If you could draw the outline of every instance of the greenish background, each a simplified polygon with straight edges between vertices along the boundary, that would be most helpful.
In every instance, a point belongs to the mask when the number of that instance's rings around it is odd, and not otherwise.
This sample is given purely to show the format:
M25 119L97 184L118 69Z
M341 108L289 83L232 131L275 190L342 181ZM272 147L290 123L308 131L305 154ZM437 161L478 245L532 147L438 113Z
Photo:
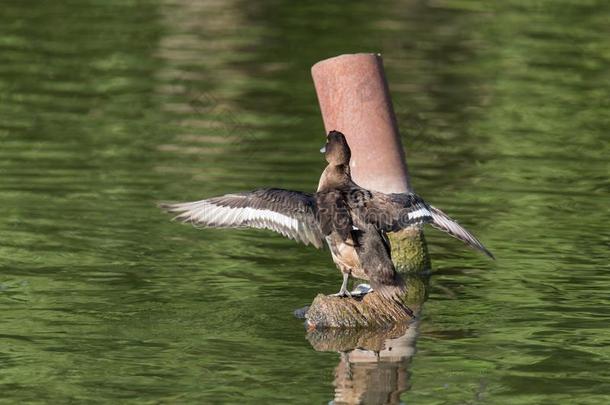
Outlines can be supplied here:
M339 354L313 350L292 310L306 304L319 292L335 292L341 279L326 251L316 251L264 231L204 231L172 223L154 207L158 200L188 200L268 185L313 191L324 162L318 152L324 133L308 68L318 60L343 53L372 51L383 55L415 187L419 193L475 231L499 259L493 263L434 230L427 232L435 272L419 326L416 355L408 362L408 387L400 399L414 404L528 404L555 403L604 404L610 402L609 146L610 142L610 2L603 0L470 1L462 0L347 2L132 0L44 1L4 0L0 14L0 402L199 403L326 403L334 397L333 378Z

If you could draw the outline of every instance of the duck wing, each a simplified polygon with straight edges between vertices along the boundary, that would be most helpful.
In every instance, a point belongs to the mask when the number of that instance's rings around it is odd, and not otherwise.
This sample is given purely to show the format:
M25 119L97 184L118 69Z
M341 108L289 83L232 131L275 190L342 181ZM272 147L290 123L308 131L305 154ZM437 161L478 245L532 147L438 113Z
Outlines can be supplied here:
M495 259L492 253L471 233L460 225L454 220L440 210L428 204L420 197L413 193L387 194L360 189L359 193L353 192L356 197L348 198L349 205L358 221L357 222L374 223L378 228L388 232L393 232L413 226L422 225L428 223L433 227L449 234L473 248L482 252L491 258Z
M418 196L412 193L396 194L386 194L367 190L359 188L354 188L349 191L345 197L356 226L363 227L369 224L374 224L377 228L386 232L394 232L406 228L432 222L433 218L428 205L425 201Z
M255 228L272 230L284 236L307 245L311 244L317 248L323 248L324 239L317 221L317 209L316 202L311 194L275 188L253 190L255 191L231 194L193 202L160 204L161 208L168 212L177 214L174 219L200 226L214 228Z
M460 225L454 220L440 210L432 206L428 206L433 219L430 225L435 228L445 232L467 244L471 247L482 252L489 257L495 260L494 255L471 233Z

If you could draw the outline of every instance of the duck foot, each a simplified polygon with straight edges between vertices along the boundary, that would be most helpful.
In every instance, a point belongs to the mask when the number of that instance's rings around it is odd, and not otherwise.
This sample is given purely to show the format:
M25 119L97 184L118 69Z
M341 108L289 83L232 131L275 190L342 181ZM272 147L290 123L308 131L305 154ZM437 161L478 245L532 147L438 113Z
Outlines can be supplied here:
M344 298L345 297L352 297L352 293L351 293L345 289L342 288L339 292L330 295L332 296Z
M332 294L332 296L343 297L351 297L351 293L348 291L347 287L349 279L349 273L343 273L343 281L340 289L338 293Z

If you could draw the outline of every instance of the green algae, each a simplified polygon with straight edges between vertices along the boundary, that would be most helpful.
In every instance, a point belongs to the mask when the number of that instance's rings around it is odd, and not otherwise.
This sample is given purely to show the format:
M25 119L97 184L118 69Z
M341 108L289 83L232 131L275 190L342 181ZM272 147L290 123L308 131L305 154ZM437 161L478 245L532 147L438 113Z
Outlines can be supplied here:
M426 242L423 231L418 228L412 228L388 234L392 248L392 257L397 270L402 275L425 272L431 269L431 263Z

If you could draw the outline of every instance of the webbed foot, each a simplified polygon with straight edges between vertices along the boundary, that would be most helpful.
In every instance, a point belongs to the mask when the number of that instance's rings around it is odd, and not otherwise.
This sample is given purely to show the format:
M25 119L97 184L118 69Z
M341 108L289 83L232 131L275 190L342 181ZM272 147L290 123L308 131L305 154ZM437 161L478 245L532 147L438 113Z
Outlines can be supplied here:
M342 287L339 292L335 293L336 294L331 294L331 296L342 297L350 297L353 295L347 289Z

